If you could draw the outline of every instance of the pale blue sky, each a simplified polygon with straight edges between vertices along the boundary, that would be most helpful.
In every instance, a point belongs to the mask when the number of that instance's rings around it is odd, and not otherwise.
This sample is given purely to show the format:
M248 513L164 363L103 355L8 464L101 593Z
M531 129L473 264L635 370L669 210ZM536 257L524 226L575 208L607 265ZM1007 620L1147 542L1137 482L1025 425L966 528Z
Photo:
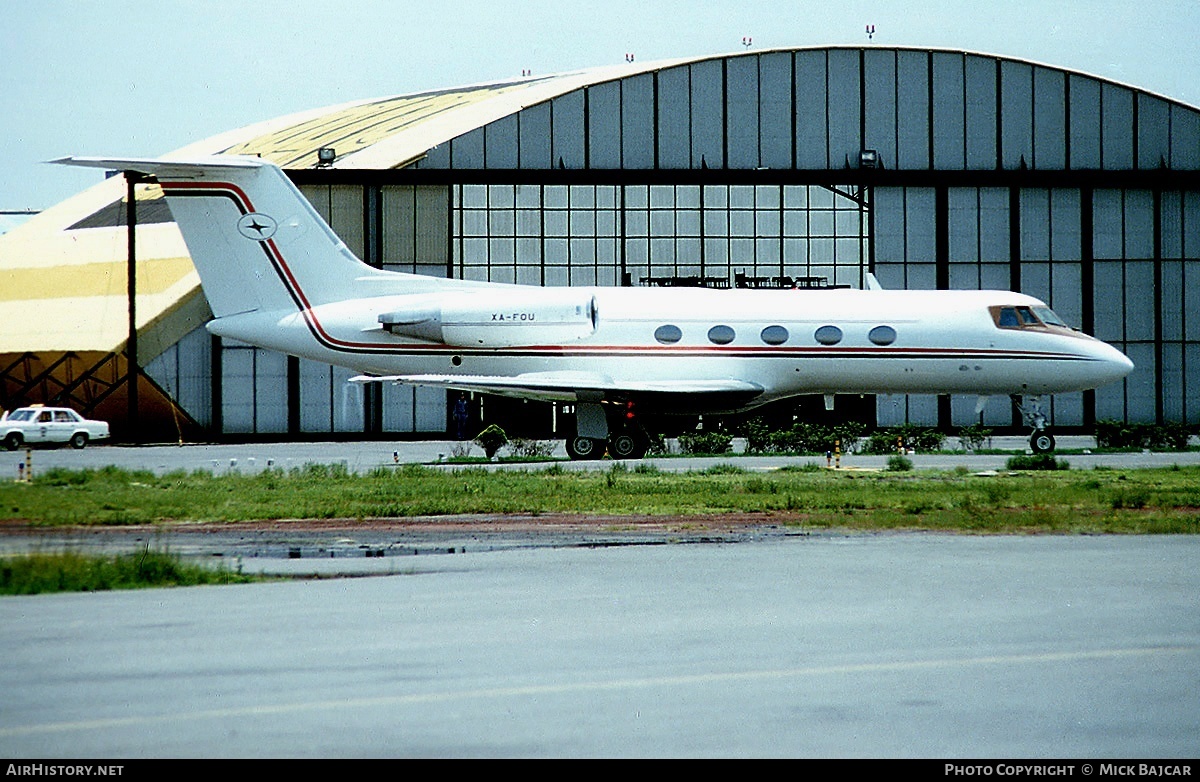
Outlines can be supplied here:
M867 43L865 24L876 25L875 44L943 46L1019 57L1085 71L1200 106L1199 0L1065 2L1050 0L968 1L934 0L810 2L806 0L712 0L705 2L638 0L505 2L470 0L445 4L367 0L309 3L298 0L0 0L0 137L8 157L0 171L0 209L46 208L98 181L98 172L43 165L42 161L71 154L155 156L218 133L272 117L342 102L517 77L524 68L542 74L623 62L627 51L641 61L742 50L742 36L751 36L755 47Z

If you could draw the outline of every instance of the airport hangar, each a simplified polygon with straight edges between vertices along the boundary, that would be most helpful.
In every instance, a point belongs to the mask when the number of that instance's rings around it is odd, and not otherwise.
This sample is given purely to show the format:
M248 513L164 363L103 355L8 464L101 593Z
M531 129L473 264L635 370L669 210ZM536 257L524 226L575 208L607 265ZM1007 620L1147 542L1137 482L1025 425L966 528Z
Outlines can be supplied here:
M1200 110L1133 87L1052 66L975 52L887 47L819 47L761 50L603 68L357 102L279 118L201 141L173 154L256 154L280 164L358 256L374 266L424 274L540 285L862 286L869 271L886 287L1015 290L1041 297L1069 322L1125 351L1138 367L1121 385L1054 397L1051 422L1061 431L1085 430L1097 419L1200 422ZM63 403L112 422L118 439L402 438L453 432L445 390L348 385L348 371L212 337L202 328L210 313L183 243L157 188L113 177L0 237L0 376L5 409L32 402ZM979 419L973 397L838 398L834 414L881 426L905 423L949 427L978 422L1003 430L1021 421L1007 400L993 400ZM516 435L539 438L570 431L569 407L477 396L476 414ZM135 196L136 309L128 316L129 194Z

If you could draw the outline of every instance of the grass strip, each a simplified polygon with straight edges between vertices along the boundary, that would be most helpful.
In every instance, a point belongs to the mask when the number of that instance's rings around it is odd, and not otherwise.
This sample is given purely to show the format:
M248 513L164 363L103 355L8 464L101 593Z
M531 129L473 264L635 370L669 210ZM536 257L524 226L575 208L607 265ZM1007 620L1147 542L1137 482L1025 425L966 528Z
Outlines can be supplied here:
M1200 533L1200 467L1117 470L1006 471L996 475L973 475L966 470L893 472L822 469L813 463L761 473L722 463L704 470L665 473L645 463L631 467L616 462L607 471L574 471L555 465L537 469L436 468L414 465L382 467L363 474L350 473L342 465L310 465L285 471L274 468L253 474L170 473L165 475L111 468L78 471L49 470L31 483L0 483L0 521L49 526L151 524L172 521L246 521L303 519L365 519L474 514L577 514L665 516L760 513L776 523L860 529L915 529L984 532Z
M0 594L21 595L73 591L98 591L154 587L244 583L261 579L227 570L182 562L180 558L167 552L147 550L115 555L89 555L73 551L51 552L37 552L0 559Z

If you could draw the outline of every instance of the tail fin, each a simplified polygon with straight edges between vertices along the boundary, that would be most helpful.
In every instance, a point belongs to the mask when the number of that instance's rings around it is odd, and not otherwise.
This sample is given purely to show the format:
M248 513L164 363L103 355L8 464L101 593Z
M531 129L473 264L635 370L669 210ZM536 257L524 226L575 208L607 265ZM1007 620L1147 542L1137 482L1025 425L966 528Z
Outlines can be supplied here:
M215 156L192 161L107 158L64 158L53 163L138 172L154 176L159 182L188 248L214 315L218 318L258 310L304 310L320 304L353 297L354 280L377 271L359 261L277 166L255 157Z

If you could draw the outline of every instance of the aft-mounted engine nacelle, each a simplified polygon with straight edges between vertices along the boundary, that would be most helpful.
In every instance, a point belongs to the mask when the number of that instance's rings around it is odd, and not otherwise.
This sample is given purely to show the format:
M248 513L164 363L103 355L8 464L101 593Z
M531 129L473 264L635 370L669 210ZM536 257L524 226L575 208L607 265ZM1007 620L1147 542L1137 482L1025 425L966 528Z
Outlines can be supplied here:
M423 300L415 306L381 314L378 319L383 328L391 334L459 347L521 347L577 341L590 336L596 328L597 312L595 297L566 289L542 289L482 294L477 293L449 294Z

